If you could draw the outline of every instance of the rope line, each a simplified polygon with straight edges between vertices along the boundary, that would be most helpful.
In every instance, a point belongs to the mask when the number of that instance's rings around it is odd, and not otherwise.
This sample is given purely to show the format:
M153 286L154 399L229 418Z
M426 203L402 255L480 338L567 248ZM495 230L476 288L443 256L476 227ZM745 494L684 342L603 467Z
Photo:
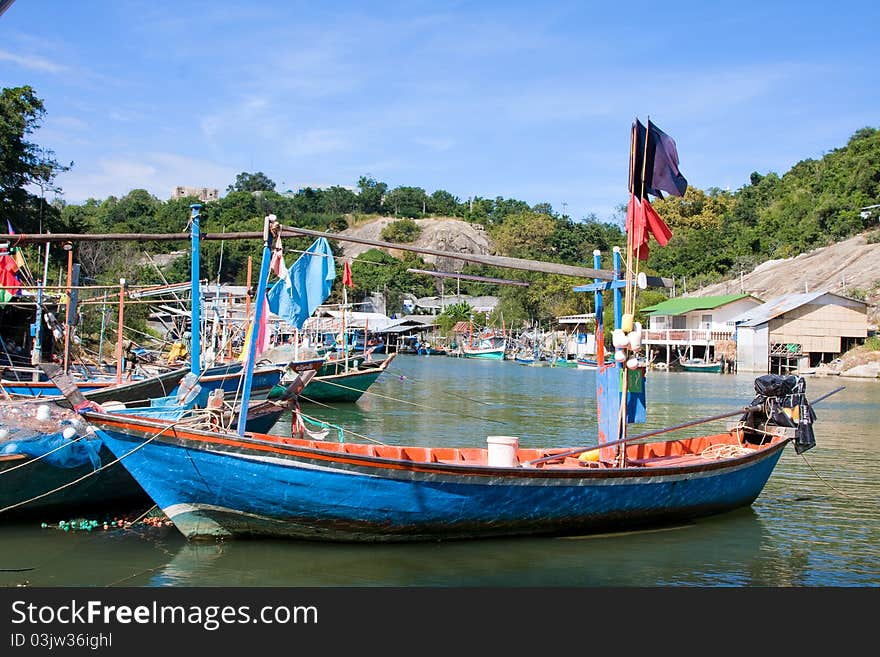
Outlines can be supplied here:
M802 459L818 478L830 488L839 494L849 499L857 499L836 488L832 485L825 479L821 475L810 463L806 458L804 454L801 454Z

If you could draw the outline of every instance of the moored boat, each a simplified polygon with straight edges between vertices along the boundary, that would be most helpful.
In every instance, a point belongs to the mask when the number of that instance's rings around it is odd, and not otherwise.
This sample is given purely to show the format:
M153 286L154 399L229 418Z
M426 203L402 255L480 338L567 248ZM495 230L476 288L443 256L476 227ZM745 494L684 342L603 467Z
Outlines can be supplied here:
M770 434L755 445L746 439L746 429L676 441L629 445L625 451L626 466L620 467L612 461L581 459L567 449L519 449L514 440L489 438L488 448L437 448L350 443L252 434L240 435L170 426L168 421L129 418L119 415L85 413L86 419L97 428L114 454L130 454L123 463L187 538L261 535L344 541L390 541L452 539L545 534L573 534L695 518L751 504L762 490L790 437ZM502 448L501 462L493 451L499 442Z
M372 361L358 361L346 368L344 359L338 361L328 360L311 380L300 395L303 401L322 403L355 403L379 378L388 368L397 354L393 353L380 360ZM268 395L271 400L280 393L283 388L283 381Z
M691 372L699 372L720 373L722 369L722 362L713 362L700 359L686 359L682 358L678 361L680 366L684 371Z

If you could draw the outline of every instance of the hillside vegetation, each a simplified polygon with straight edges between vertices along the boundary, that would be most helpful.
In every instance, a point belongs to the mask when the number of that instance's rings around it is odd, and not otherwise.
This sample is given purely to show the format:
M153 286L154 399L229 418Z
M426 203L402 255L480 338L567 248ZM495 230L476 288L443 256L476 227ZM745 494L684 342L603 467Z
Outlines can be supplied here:
M689 188L684 196L655 200L654 206L674 232L667 248L653 246L644 270L685 282L689 290L758 273L763 262L788 258L852 238L877 224L877 216L861 214L861 208L880 202L880 130L868 127L858 130L845 145L817 159L805 159L783 174L755 172L737 191ZM202 232L259 230L264 215L274 213L282 223L328 232L364 230L375 221L381 224L378 232L412 244L431 243L437 248L489 250L500 255L573 264L591 264L594 248L608 254L613 246L625 245L622 221L627 192L622 188L619 214L604 221L593 215L576 219L556 211L550 203L533 204L500 196L462 199L441 188L430 193L418 186L396 186L363 175L351 189L341 184L323 189L277 190L274 182L261 172L241 172L219 200L205 204L202 213ZM55 174L73 167L59 164L52 153L29 141L47 110L30 86L2 90L0 100L0 144L9 145L0 161L0 208L17 232L136 233L182 232L187 228L193 198L162 200L142 189L79 204L66 203L55 185ZM558 315L591 311L592 295L572 293L572 278L424 260L413 253L355 249L333 240L334 253L353 256L354 289L348 297L356 303L377 289L388 293L388 313L400 311L399 299L404 292L423 296L436 291L436 279L406 270L435 268L529 282L528 288L461 281L462 293L498 295L508 327L517 322L545 322ZM87 282L114 284L121 275L134 284L189 280L189 266L185 259L174 260L160 272L144 262L143 249L154 255L187 248L186 244L158 242L144 245L97 243L77 245L75 253ZM259 243L216 241L203 244L201 278L243 284L246 278L248 256L259 262ZM468 231L449 232L450 220L474 227L474 235L485 236L465 244L457 242ZM312 239L285 239L289 264ZM54 249L50 281L63 272L67 261L61 249ZM647 290L638 296L643 306L659 302L668 291ZM24 249L29 262L40 262L37 246ZM867 298L876 287L876 280L858 283ZM338 301L341 294L336 286L330 301ZM817 260L800 263L811 269Z

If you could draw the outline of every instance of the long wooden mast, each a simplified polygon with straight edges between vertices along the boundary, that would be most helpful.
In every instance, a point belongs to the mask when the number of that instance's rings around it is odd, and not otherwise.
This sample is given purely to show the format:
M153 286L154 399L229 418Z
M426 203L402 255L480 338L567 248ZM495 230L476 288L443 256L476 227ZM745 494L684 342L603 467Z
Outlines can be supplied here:
M372 240L336 233L330 233L288 226L283 226L282 236L300 236L323 237L329 240L345 241L370 246L418 253L512 269L562 275L580 278L591 278L608 281L614 280L614 272L565 264L490 255L453 252L417 247L412 245ZM191 239L190 233L140 233L90 234L60 233L56 234L19 234L11 241L13 245L52 242L77 241L182 241ZM260 240L263 233L255 231L229 233L201 233L200 239L204 241L219 240ZM662 277L648 277L648 285L655 287L672 287L673 279Z

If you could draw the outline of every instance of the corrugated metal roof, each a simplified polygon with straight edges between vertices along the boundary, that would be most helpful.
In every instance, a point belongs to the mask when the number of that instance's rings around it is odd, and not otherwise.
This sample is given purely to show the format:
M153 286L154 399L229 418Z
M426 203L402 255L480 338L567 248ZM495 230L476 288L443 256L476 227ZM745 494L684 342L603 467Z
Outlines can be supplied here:
M680 315L697 310L707 310L716 308L750 296L750 295L741 293L715 296L693 297L678 297L641 309L651 315Z
M750 327L758 326L799 307L809 303L825 295L829 295L854 301L848 298L826 291L819 291L810 293L795 293L783 295L770 300L735 317L730 320L739 326ZM865 303L858 300L854 300L860 303Z

